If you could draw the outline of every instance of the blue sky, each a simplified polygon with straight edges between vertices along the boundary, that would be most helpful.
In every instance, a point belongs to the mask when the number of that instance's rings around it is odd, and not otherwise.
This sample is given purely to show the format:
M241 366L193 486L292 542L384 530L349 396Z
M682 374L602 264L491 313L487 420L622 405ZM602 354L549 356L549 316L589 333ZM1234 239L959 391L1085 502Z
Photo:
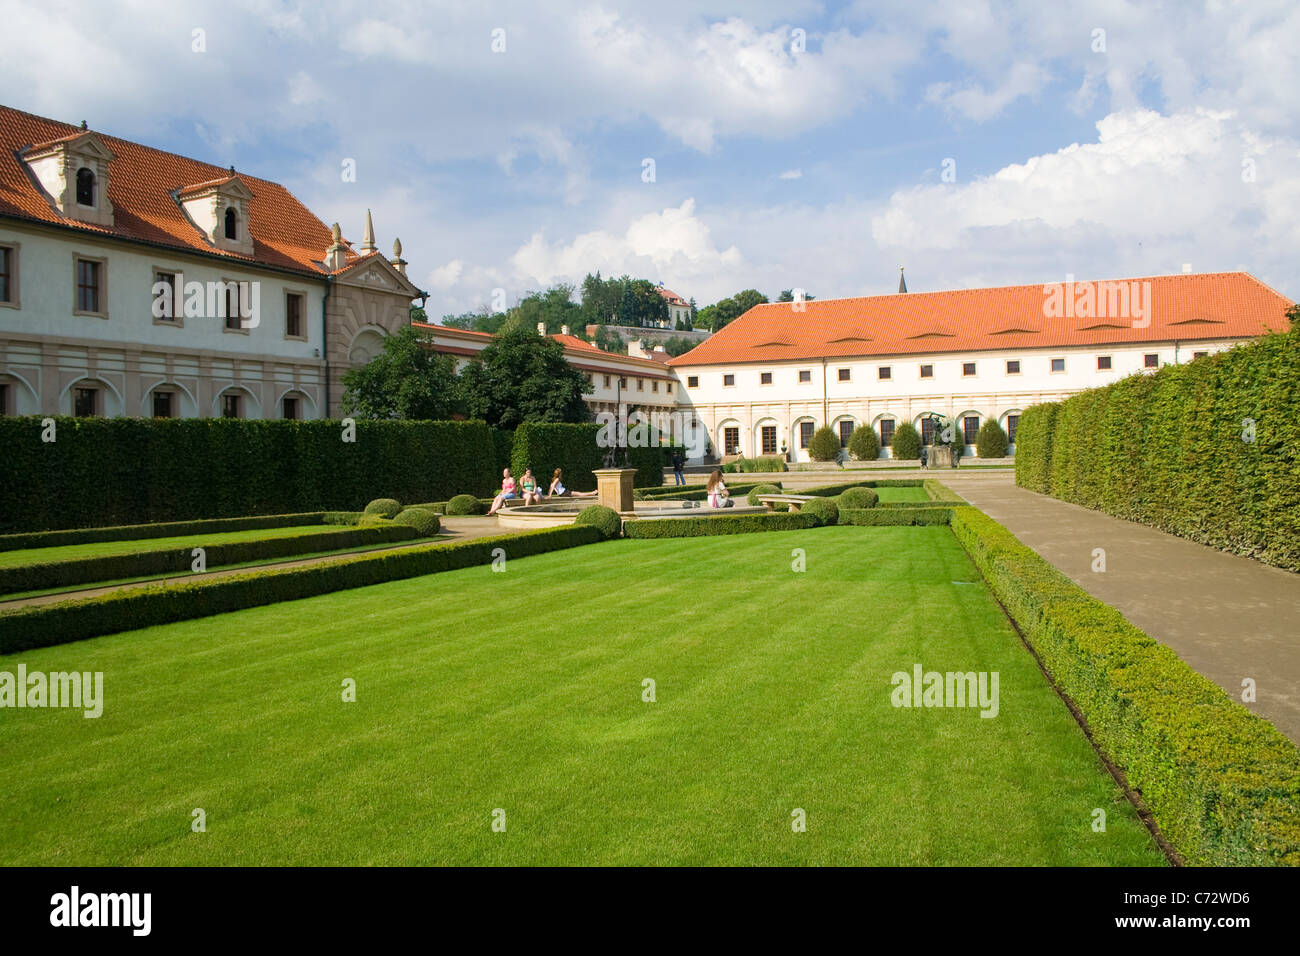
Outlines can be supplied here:
M644 276L706 304L741 288L804 288L821 298L892 291L902 262L913 290L1172 273L1245 269L1294 299L1300 296L1295 250L1300 247L1300 6L1293 3L961 2L720 2L388 3L0 2L0 20L27 55L7 65L3 103L278 180L355 241L370 207L383 249L398 235L433 315L475 308L503 289L508 301L555 281L579 282L588 269ZM356 160L356 182L340 177L345 159ZM646 158L655 162L655 181L641 179ZM492 50L494 30L504 30L505 51Z

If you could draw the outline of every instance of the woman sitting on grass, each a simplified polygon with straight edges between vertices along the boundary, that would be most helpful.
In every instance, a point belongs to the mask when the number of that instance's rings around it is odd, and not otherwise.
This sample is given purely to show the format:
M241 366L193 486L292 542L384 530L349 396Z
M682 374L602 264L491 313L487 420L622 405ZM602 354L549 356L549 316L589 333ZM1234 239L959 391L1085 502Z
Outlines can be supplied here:
M577 492L567 488L562 481L562 468L555 468L553 476L548 492L548 497L561 497L584 498L595 497L597 493L595 491L589 492Z
M707 482L708 505L712 508L725 508L734 506L734 502L730 497L722 477L721 469L714 469Z
M516 488L516 484L509 467L503 469L502 491L494 500L487 514L490 516L496 514L503 506L505 501L517 497Z
M522 498L525 506L533 504L540 504L542 500L542 496L538 488L536 479L532 472L530 467L527 467L521 479Z

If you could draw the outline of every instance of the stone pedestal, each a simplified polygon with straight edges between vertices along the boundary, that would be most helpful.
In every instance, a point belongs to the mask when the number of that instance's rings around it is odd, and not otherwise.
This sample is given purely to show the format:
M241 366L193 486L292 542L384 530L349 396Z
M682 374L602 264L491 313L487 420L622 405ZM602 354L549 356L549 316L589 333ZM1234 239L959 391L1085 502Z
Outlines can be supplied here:
M936 446L930 447L928 466L931 468L947 468L956 467L956 460L953 455L953 450L951 446Z
M633 511L633 491L636 469L628 468L615 468L611 469L595 469L594 473L597 479L597 500L599 504L609 507L620 513Z

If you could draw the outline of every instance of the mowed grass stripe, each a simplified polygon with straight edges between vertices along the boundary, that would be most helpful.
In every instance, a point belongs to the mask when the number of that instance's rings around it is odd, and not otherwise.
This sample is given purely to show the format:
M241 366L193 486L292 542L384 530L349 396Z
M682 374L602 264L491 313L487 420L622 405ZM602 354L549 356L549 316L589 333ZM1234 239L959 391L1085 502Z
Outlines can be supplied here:
M901 863L1160 864L1163 859L981 583L966 557L946 528L831 528L722 538L618 542L510 561L504 573L471 568L5 657L2 669L105 671L106 705L98 721L65 711L0 710L0 767L13 785L0 797L0 826L18 836L0 848L0 863L165 864L416 863ZM999 670L1001 714L980 719L978 710L894 709L889 676L917 662L932 670ZM808 812L809 832L792 834L789 814L798 806ZM190 811L207 811L208 833L190 833ZM357 680L358 703L339 701L344 677ZM491 833L491 811L506 809L507 832ZM656 680L657 702L642 703L642 679ZM1090 829L1096 806L1107 811L1107 832ZM791 571L793 548L805 549L807 570Z
M294 536L307 533L328 533L354 530L351 526L317 524L313 525L281 528L269 528L157 538L86 543L0 552L0 567L7 567L75 559L130 554L144 551L181 550L254 540L268 540Z

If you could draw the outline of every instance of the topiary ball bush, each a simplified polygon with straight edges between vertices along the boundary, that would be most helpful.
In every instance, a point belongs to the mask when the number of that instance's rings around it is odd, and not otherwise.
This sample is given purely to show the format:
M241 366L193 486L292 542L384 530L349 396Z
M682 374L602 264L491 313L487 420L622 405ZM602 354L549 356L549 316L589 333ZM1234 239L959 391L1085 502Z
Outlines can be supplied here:
M621 519L617 512L607 506L593 505L585 508L580 512L575 522L576 525L590 525L599 529L603 538L607 540L619 537L621 529Z
M914 426L905 422L898 426L892 441L893 458L900 460L918 460L920 456L921 444L921 437Z
M747 496L747 501L749 505L759 505L758 495L763 495L780 494L781 490L778 486L771 484L760 484L751 490Z
M388 498L379 498L371 501L364 509L364 513L368 515L379 515L386 518L393 518L402 510L402 506L396 499Z
M834 525L838 523L839 509L834 499L830 498L815 498L803 504L801 513L812 515L818 518L821 525Z
M440 531L440 520L438 515L433 511L421 508L407 508L400 512L393 520L394 524L413 527L422 538L435 535Z
M448 502L446 508L446 515L479 515L485 513L486 509L478 498L467 494L453 496Z
M841 493L838 497L838 506L842 508L858 509L875 507L879 501L877 492L868 488L850 488Z

